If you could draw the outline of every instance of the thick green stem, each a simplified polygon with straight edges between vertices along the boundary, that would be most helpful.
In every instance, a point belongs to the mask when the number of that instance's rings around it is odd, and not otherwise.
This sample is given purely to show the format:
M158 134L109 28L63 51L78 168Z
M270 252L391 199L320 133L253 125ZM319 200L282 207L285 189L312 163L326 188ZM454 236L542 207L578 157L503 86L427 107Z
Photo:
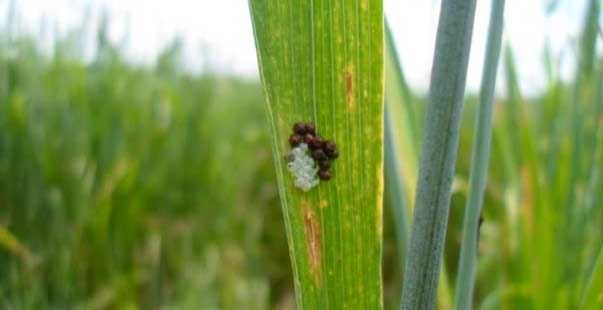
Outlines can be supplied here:
M471 309L476 266L479 229L479 223L487 177L492 126L492 117L493 101L502 37L504 5L506 0L494 0L492 3L488 38L480 92L480 100L474 133L469 192L469 197L466 204L463 228L463 235L455 295L455 305L457 310L466 310Z
M441 258L443 252L449 208L452 181L456 159L460 122L475 10L475 0L444 0L442 4L429 94L429 103L427 108L423 142L421 153L411 241L406 266L403 293L402 309L434 309Z

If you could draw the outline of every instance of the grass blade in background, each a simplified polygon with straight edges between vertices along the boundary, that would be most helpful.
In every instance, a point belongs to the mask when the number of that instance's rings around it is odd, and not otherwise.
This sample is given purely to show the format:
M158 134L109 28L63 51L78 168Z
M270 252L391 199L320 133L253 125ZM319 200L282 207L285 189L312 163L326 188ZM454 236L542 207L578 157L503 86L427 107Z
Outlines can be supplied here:
M584 19L584 27L582 31L578 61L578 65L574 89L574 101L571 112L572 113L571 128L573 135L572 140L573 144L572 165L568 166L570 177L569 176L568 192L566 198L566 207L569 213L576 211L572 206L576 205L579 198L576 193L578 187L582 185L581 183L585 170L583 162L585 147L588 151L592 151L584 141L584 119L586 118L588 103L583 101L584 92L589 91L589 84L592 83L595 71L596 55L596 46L599 14L600 10L600 0L590 0L588 4Z
M418 119L420 115L419 105L414 101L414 97L405 77L397 51L395 42L391 28L386 19L385 28L385 39L386 49L385 53L386 97L388 102L398 103L402 113L396 114L404 125L402 133L406 136L403 140L405 147L414 153L418 153L420 138L420 131ZM416 166L416 159L410 163Z
M261 0L249 0L261 75L267 101L267 112L272 132L274 157L279 189L292 262L298 308L318 309L351 307L377 309L382 308L381 255L382 221L383 93L383 14L381 0L331 2L292 0L283 1ZM283 157L291 151L287 141L293 124L302 121L314 121L319 134L336 142L341 156L334 162L334 178L305 193L294 187Z
M397 150L393 126L388 106L385 106L385 152L384 156L385 162L385 170L384 174L386 179L385 185L390 196L390 202L395 226L397 245L397 249L401 268L403 264L409 237L409 229L407 203L407 193L405 192L400 173L400 164L399 153Z
M13 234L0 224L0 249L6 249L14 255L19 257L26 261L31 261L32 255L28 248L23 245Z
M392 125L392 129L396 134L393 135L399 145L399 156L405 160L399 162L402 175L401 181L406 193L414 193L416 188L417 170L417 161L420 138L419 127L417 121L420 115L418 102L416 102L406 81L396 49L394 39L389 25L386 21L385 28L386 35L385 40L386 47L385 54L385 96ZM411 209L413 205L414 197L411 195L406 195L405 203L407 208Z
M586 288L583 293L581 305L582 309L601 309L603 306L603 247L602 247L595 263L588 278Z
M419 169L419 175L412 227L412 236L406 266L403 291L402 309L434 309L441 258L444 246L451 191L451 185L455 166L460 122L475 9L475 0L446 0L442 2L431 80Z
M502 36L503 24L503 17L505 0L494 0L492 3L488 38L480 92L480 101L474 134L470 176L469 194L465 210L459 267L457 276L455 296L455 309L471 309L476 266L479 228L479 221L487 179L491 136L493 101Z
M394 280L394 293L391 299L395 305L395 308L399 307L401 292L402 273L404 269L404 265L409 237L408 206L408 195L405 189L402 177L402 171L400 167L400 153L397 147L394 125L392 122L392 117L388 103L386 103L384 119L385 121L385 140L384 153L385 169L384 173L385 179L385 192L388 196L389 200L383 205L389 205L393 219L396 243L396 250L397 254L396 259L396 276Z

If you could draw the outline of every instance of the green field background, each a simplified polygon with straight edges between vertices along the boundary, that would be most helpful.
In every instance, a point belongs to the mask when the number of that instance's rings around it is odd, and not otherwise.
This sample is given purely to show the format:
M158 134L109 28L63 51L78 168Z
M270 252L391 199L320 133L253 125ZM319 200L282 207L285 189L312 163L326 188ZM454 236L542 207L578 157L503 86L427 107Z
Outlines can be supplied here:
M173 307L187 309L291 309L294 305L293 284L271 153L269 132L264 110L264 97L258 80L224 75L207 66L199 74L183 71L178 41L164 49L150 66L129 63L120 49L109 43L101 27L93 60L83 62L77 34L59 39L51 51L43 50L32 37L0 34L0 309L152 309ZM597 17L587 17L581 39L575 44L578 69L571 81L560 79L556 54L543 57L547 86L543 93L532 96L523 95L510 48L503 50L501 88L495 103L491 164L485 197L474 305L483 309L571 309L579 303L603 241L603 196L602 103L603 59L596 53ZM444 261L450 286L454 285L469 171L471 143L477 98L469 93L465 104ZM398 304L400 277L391 210L385 206L383 264L386 309ZM401 141L408 135L399 115L411 105L420 135L424 96L415 91L392 110ZM405 176L416 174L417 148L399 151Z

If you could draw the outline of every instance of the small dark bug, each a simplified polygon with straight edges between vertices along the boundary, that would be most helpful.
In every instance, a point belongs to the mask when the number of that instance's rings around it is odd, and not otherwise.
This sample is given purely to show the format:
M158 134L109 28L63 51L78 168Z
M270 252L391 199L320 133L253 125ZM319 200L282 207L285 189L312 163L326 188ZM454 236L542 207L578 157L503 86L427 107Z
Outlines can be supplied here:
M336 148L336 144L333 140L327 139L329 140L325 140L324 143L325 147L330 148Z
M331 164L330 160L326 159L325 159L318 161L318 165L321 171L322 170L328 170L330 168Z
M309 146L312 145L313 142L315 138L316 137L308 133L304 135L303 142L309 145Z
M305 132L314 135L316 135L316 128L314 123L310 122L305 124Z
M312 156L315 160L319 160L318 161L327 159L327 157L323 150L321 149L317 149L312 152Z
M295 123L293 127L293 130L296 134L303 135L307 133L306 129L306 125L304 123L298 122L299 123Z
M292 147L296 147L298 145L302 142L302 136L295 134L294 134L289 137L289 142Z
M323 148L325 151L326 152L331 152L338 149L335 143L331 140L325 140L323 144Z
M481 229L483 224L485 220L482 213L481 212L479 218L478 222L477 237L477 241L479 242L481 235ZM479 247L479 244L478 245Z
M318 173L319 178L322 180L327 181L331 179L331 174L329 170L320 170Z
M328 158L333 159L334 159L338 158L339 154L339 153L336 148L335 150L330 151L326 151L325 154L326 154Z
M311 142L309 146L313 149L318 149L322 148L323 144L323 140L319 136L315 136L315 137Z

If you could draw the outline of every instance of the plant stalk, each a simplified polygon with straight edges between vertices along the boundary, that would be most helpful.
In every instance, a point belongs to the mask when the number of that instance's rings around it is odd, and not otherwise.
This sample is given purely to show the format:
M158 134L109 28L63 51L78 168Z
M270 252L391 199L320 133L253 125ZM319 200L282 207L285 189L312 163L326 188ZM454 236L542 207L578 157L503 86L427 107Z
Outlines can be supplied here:
M436 296L441 257L443 252L451 192L451 187L456 159L460 122L475 11L476 0L443 0L441 8L431 80L419 169L419 176L415 204L411 241L407 258L403 291L402 310L435 309Z
M455 295L455 306L457 310L466 310L471 309L476 266L479 232L479 221L483 202L483 198L487 180L492 126L492 118L493 102L502 37L505 0L492 0L488 39L487 40L486 55L483 70L480 93L480 102L474 132L469 191L465 211L461 249Z

